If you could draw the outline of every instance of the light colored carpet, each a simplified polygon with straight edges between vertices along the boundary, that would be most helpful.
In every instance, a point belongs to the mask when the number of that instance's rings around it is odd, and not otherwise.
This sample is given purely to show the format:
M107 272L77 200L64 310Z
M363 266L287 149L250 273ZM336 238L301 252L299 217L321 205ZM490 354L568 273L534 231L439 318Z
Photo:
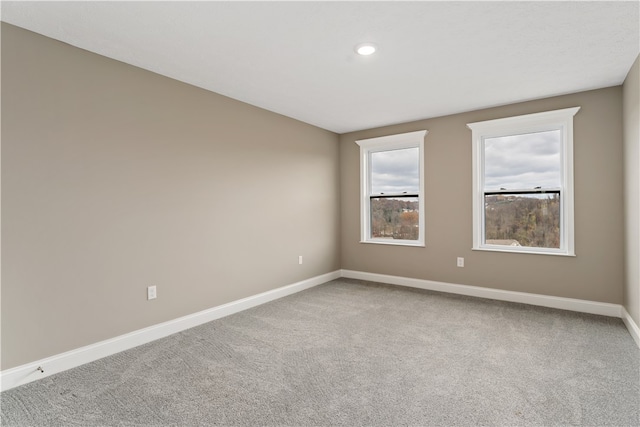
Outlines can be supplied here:
M468 426L485 425L508 426L531 425L640 426L640 351L619 319L349 280L340 279L6 392L0 396L2 426L207 426L211 425L368 426Z

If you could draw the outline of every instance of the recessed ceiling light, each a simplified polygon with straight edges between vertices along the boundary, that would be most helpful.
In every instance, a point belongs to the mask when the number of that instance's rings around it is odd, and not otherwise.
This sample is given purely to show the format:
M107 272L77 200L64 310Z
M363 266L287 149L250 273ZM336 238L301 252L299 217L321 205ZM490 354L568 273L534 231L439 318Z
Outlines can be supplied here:
M363 43L358 45L357 45L355 49L357 53L361 55L366 56L370 55L376 52L377 48L375 44L371 43Z

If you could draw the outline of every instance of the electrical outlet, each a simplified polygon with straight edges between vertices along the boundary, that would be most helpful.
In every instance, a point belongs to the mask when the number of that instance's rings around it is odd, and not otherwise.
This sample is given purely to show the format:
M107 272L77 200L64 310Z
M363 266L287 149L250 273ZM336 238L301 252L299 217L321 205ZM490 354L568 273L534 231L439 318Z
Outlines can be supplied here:
M303 263L303 258L301 254L298 259L299 266L300 265L304 264Z
M157 297L157 292L156 287L154 284L153 286L149 286L147 289L147 299L149 300L156 299Z
M458 257L457 260L457 267L464 267L464 258L462 257Z

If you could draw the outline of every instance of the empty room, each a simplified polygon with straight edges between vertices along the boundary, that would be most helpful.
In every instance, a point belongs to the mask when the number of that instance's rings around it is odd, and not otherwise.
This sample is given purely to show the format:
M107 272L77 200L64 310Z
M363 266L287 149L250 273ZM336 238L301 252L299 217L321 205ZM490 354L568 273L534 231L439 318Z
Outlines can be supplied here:
M4 426L577 426L640 426L640 4L636 1L586 2L229 2L43 2L1 1L1 209L0 424Z

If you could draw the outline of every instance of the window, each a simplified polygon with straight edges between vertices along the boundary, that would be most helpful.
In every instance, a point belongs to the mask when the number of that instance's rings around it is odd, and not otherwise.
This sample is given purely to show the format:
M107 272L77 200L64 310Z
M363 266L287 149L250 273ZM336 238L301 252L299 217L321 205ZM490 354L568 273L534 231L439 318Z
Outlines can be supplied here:
M580 107L467 124L472 131L473 151L473 249L484 250L563 255L574 255L573 182L573 118Z
M399 245L424 246L424 182L423 165L424 140L427 130L356 141L360 147L361 169L361 242Z

